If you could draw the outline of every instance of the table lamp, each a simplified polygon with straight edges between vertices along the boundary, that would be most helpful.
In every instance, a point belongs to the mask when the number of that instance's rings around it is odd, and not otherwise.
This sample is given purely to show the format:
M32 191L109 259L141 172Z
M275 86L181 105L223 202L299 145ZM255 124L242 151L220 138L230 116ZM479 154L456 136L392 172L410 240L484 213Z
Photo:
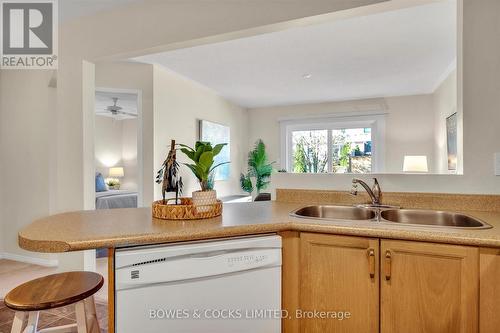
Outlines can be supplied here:
M124 177L124 168L122 167L111 167L113 168L109 168L108 177L107 183L109 188L117 190L120 189L120 182L119 178L120 178Z
M404 155L403 172L425 173L429 171L428 170L427 156L422 156L406 155L405 157Z

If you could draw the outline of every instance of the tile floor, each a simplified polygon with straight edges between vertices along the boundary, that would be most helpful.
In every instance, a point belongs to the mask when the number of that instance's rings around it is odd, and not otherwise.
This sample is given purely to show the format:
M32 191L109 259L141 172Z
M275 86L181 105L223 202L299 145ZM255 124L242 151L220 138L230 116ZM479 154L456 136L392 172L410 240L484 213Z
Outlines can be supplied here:
M4 305L3 299L8 292L15 287L20 284L36 278L55 273L57 272L57 268L41 266L2 259L1 258L0 263L0 333L9 333L14 313ZM95 296L97 313L102 333L107 333L107 258L99 258L97 261L97 272L104 276L105 280L105 284ZM69 324L75 322L74 306L68 306L41 312L39 323L39 328L51 327Z

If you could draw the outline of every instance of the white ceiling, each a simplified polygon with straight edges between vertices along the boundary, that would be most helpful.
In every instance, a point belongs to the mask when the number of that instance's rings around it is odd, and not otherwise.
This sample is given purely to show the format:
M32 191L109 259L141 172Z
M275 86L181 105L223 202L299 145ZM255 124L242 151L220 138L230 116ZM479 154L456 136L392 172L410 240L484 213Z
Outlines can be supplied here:
M377 97L431 93L453 68L456 61L456 2L451 0L416 7L298 28L246 38L143 56L133 60L148 63L159 64L212 89L222 96L238 104L249 108ZM311 74L309 79L303 77Z
M58 5L59 17L60 21L62 22L84 16L94 14L100 11L111 9L114 7L119 6L126 5L130 3L141 1L142 0L62 0L58 1L59 7Z
M100 116L110 117L119 120L132 119L136 119L137 115L137 95L132 93L105 92L100 91L96 91L95 96L95 112ZM122 111L129 113L136 114L133 116L122 114L113 115L111 112L106 112L106 108L111 105L113 105L113 97L118 97L117 106L122 107Z

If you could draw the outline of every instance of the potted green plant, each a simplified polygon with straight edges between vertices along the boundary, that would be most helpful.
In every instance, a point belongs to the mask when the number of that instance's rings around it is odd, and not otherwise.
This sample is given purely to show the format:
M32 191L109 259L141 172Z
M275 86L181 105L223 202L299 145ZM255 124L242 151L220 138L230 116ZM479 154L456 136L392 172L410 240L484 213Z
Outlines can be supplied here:
M255 200L262 200L261 198L270 198L270 194L266 193L261 193L261 191L267 188L270 183L270 179L273 169L272 164L275 162L269 162L266 150L265 145L261 139L256 141L256 142L253 150L248 153L248 170L247 174L240 174L240 184L242 189L250 194L254 191L254 186L251 178L255 178L255 187L256 193Z
M229 163L229 161L220 163L214 165L214 158L220 153L222 149L227 143L218 144L212 147L211 143L207 142L197 141L194 148L181 144L181 151L194 163L184 163L193 173L199 182L201 189L192 193L193 205L209 205L217 202L217 195L214 189L214 170L220 166Z

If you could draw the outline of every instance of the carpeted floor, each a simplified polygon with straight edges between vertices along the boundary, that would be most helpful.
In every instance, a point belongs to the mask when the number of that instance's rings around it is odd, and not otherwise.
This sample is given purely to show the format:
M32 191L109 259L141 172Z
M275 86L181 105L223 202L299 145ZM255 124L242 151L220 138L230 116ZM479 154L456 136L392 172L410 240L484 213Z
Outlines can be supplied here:
M41 312L39 320L39 329L75 323L75 317L74 304L69 306L63 307ZM0 300L0 333L10 333L14 312L5 306L3 300ZM101 330L102 333L107 333L108 324L107 319L107 304L102 302L96 301L96 306L97 314Z

